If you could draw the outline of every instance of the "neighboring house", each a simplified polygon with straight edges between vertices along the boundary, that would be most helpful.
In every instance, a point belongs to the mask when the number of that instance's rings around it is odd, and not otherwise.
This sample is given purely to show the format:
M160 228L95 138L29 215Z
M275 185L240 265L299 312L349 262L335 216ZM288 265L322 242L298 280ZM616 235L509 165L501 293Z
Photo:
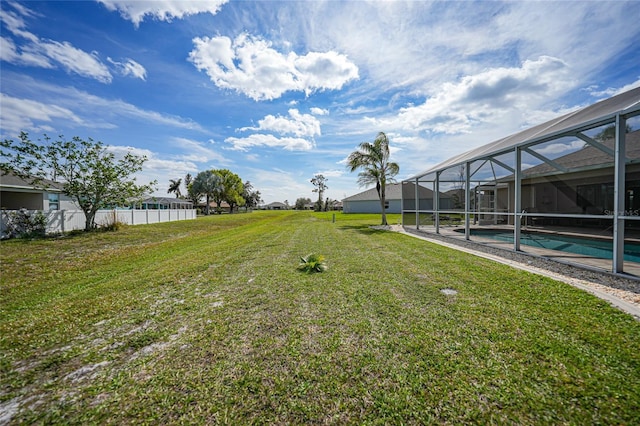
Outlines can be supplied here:
M342 211L343 209L343 204L341 201L335 200L331 202L330 201L329 210L338 211Z
M136 207L143 209L158 209L162 210L173 209L193 209L193 204L191 201L183 199L167 197L148 197L136 203Z
M222 201L219 205L215 202L210 202L209 207L210 205L210 211L213 212L221 212L230 213L231 209L230 205L225 201Z
M342 209L344 213L380 213L380 200L375 187L365 191L346 198L342 200ZM411 183L394 183L386 186L385 197L385 205L387 213L401 213L402 209L403 190L406 199L405 204L413 202L413 198L415 194L415 184ZM433 201L433 191L420 185L419 187L421 203L420 209L430 209L434 206L426 204ZM441 194L440 199L441 209L447 209L451 208L451 197L446 194ZM414 209L414 206L406 205L406 209Z
M46 189L42 189L36 188L28 182L21 178L10 173L5 175L0 175L0 208L7 210L18 210L24 208L28 210L41 210L45 211L56 210L75 210L79 209L78 205L69 197L62 193L61 184L53 181L45 180Z
M265 209L270 210L287 210L288 208L286 204L279 202L273 202L265 206Z
M218 205L215 201L211 201L209 204L209 209L212 214L217 212L219 211L227 213L231 212L230 211L230 207L228 203L224 201L220 203L219 209L218 210ZM201 202L195 207L199 208L204 214L204 212L206 208L206 202Z

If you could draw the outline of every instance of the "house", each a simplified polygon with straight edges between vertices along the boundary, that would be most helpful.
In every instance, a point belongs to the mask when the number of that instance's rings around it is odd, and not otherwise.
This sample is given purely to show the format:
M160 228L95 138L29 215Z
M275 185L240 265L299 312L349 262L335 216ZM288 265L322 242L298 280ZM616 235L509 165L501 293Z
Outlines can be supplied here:
M404 185L400 183L395 183L386 185L385 198L385 207L387 213L401 213L402 209L402 199L406 198L405 205L405 209L414 209L416 205L408 205L414 201L415 185L411 183ZM344 213L380 213L380 199L375 187L370 189L346 198L342 200L342 209ZM429 200L433 201L433 191L423 186L419 186L421 203L420 208L425 209L430 209L433 207ZM441 194L440 198L441 208L450 208L452 203L450 195L445 194Z
M266 205L264 208L268 210L287 210L288 208L289 207L285 204L280 202L273 202L271 203Z
M220 204L219 204L214 201L213 201L209 203L210 208L210 212L219 212L230 213L231 209L231 206L225 201L221 201Z
M219 206L215 201L210 201L209 206L209 210L211 214L219 212L230 213L230 206L226 201L222 201ZM204 214L206 207L206 202L201 202L195 206ZM185 199L181 201L186 201Z
M18 210L23 208L29 210L40 210L44 211L57 210L75 210L79 209L78 205L69 197L63 194L61 184L49 180L45 180L46 189L41 189L35 187L27 181L11 173L0 175L0 208L6 210Z
M432 198L416 194L404 200L403 226L437 233L447 232L438 222L423 222L423 217L435 216L447 209L433 199L433 195L461 187L463 192L457 191L458 208L455 209L464 216L464 239L472 240L472 226L491 226L513 234L508 237L514 251L522 251L522 227L535 227L535 233L550 235L557 234L565 238L571 235L588 239L575 244L581 255L570 260L564 254L563 262L607 269L613 273L623 273L627 269L640 276L640 268L636 259L627 255L626 244L640 240L640 86L519 132L459 154L402 182L434 189ZM568 248L568 244L557 245L553 250ZM601 244L602 250L595 250L595 240ZM423 207L423 201L432 207Z
M191 201L183 199L168 197L156 197L150 196L136 202L135 206L144 209L158 209L162 210L175 209L193 209L193 204Z
M343 209L343 204L341 201L337 200L334 200L329 203L328 210L337 211L342 211Z
M521 193L523 210L530 214L536 213L549 214L560 213L564 214L605 215L614 210L614 159L612 155L614 148L614 137L595 142L597 145L585 143L580 149L522 171ZM626 155L628 159L625 172L625 186L624 207L628 216L640 216L640 129L626 134ZM499 180L496 192L496 199L500 204L508 206L514 203L514 179L511 175ZM558 217L552 221L556 225L564 225L595 226L601 224L599 220L585 220ZM632 221L626 227L638 227L639 223ZM535 222L545 222L541 219L534 219Z

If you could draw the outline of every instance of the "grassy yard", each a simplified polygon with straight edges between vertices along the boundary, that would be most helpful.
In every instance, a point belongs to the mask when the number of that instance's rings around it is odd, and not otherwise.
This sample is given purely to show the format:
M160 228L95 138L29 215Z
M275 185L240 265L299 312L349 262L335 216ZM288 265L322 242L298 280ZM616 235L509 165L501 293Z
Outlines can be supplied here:
M565 284L399 234L368 228L379 223L379 216L337 215L302 212L256 212L249 214L206 217L191 221L124 228L119 231L36 241L9 241L0 243L0 423L81 424L177 423L200 424L469 424L640 424L640 323L590 295ZM300 256L314 253L326 256L328 271L306 275L296 269ZM444 288L457 290L455 296L441 293Z

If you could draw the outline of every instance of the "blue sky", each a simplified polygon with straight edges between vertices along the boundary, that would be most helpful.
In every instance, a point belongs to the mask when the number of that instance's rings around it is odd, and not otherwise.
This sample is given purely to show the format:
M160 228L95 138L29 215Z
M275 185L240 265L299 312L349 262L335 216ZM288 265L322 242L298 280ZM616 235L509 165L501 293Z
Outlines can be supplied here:
M344 160L362 141L372 141L381 130L391 138L392 160L400 164L399 180L422 171L450 157L599 100L640 85L640 1L423 2L419 1L198 1L176 0L139 1L1 1L0 138L15 138L25 130L35 139L43 135L91 138L102 141L117 155L129 150L149 157L138 180L158 180L157 195L165 195L169 180L211 168L228 168L253 184L267 203L275 201L294 203L298 197L316 198L310 179L319 172L328 179L326 196L336 200L358 193L357 174L347 172Z

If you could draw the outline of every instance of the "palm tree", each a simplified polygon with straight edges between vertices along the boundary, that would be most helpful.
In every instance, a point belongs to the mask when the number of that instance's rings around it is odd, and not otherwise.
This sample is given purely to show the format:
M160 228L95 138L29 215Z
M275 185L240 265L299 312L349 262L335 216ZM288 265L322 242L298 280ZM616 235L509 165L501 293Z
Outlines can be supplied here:
M175 193L175 194L177 198L181 198L182 195L180 190L180 186L182 182L182 179L178 178L179 179L170 179L170 184L167 193Z
M394 182L394 178L399 172L399 167L397 163L389 161L390 154L388 138L384 132L379 132L373 143L363 142L359 145L359 149L351 153L347 160L349 171L354 172L357 168L362 170L358 176L358 184L361 186L368 186L375 183L377 192L380 200L382 219L382 225L387 225L385 206L385 193L387 182Z

